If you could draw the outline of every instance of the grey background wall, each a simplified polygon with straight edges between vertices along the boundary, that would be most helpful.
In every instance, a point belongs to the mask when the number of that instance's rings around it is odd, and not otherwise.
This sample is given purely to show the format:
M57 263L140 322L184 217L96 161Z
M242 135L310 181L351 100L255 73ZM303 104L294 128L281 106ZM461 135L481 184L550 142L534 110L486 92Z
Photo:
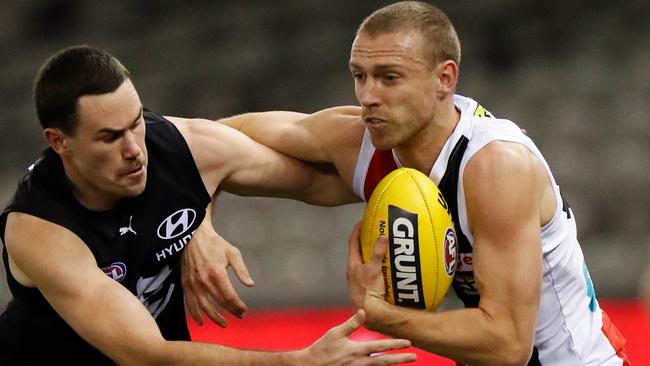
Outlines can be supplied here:
M497 116L511 119L527 130L548 159L579 221L579 236L599 296L635 297L640 273L650 257L650 196L646 193L650 183L650 3L644 1L533 1L498 0L490 1L435 1L454 21L464 49L458 93L476 98ZM6 203L22 173L45 147L30 95L33 76L45 58L59 48L84 42L110 50L128 66L146 107L170 115L216 118L248 111L282 109L309 112L335 105L356 103L346 61L357 24L371 11L390 2L365 0L295 1L125 1L36 0L0 3L0 199ZM256 289L239 289L251 307L328 305L346 303L345 264L347 236L354 223L360 219L364 207L356 204L335 209L312 207L289 200L241 198L225 194L214 217L217 230L240 247L257 282ZM0 310L10 298L3 276L0 282Z

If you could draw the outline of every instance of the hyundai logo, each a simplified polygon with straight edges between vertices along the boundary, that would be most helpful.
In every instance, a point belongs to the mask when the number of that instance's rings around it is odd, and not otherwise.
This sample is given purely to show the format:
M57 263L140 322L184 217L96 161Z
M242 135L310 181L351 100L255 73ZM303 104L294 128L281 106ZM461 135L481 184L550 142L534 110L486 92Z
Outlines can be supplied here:
M193 209L185 208L186 209L181 209L168 216L159 226L157 232L158 236L162 239L172 239L185 233L189 229L196 219L196 213Z

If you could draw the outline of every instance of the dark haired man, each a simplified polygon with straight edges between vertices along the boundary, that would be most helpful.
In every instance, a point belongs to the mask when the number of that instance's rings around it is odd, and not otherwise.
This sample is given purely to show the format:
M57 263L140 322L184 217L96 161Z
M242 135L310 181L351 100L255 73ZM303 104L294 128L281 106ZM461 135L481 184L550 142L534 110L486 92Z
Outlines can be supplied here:
M51 364L99 364L244 365L383 365L412 360L411 354L374 354L390 349L408 346L408 340L386 340L364 343L351 342L346 336L364 322L362 311L304 350L280 353L246 351L189 342L179 271L181 253L202 221L206 206L217 189L224 187L241 194L264 194L291 197L314 203L323 203L322 196L345 192L337 176L323 174L256 143L240 133L221 124L205 120L164 117L144 109L126 68L110 54L92 47L80 46L62 50L45 63L36 78L34 93L37 111L49 147L21 180L15 195L0 217L0 231L4 243L3 254L9 285L14 297L0 319L0 365Z
M352 300L357 307L366 310L369 328L393 336L410 339L417 347L472 365L628 365L623 346L624 340L599 307L577 238L574 215L562 197L548 165L532 141L511 121L495 118L475 101L455 94L461 56L459 39L449 19L440 9L422 2L407 1L390 5L371 14L359 27L352 47L349 64L361 108L345 107L326 110L299 121L281 120L271 123L241 119L226 122L261 142L288 155L307 161L332 164L346 184L362 199L367 200L380 179L397 167L408 166L427 174L440 188L449 203L459 236L459 265L454 281L454 288L467 309L432 313L392 306L385 301L381 269L386 243L379 242L372 260L364 265L359 254L358 227L351 235L348 277Z

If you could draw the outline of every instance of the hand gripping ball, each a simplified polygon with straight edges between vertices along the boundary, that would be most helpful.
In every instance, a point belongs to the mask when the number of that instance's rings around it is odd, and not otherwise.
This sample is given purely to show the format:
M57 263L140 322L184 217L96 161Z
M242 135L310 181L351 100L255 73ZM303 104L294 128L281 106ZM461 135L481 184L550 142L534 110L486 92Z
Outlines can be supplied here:
M440 305L452 282L458 259L458 246L454 226L447 203L437 186L425 175L417 170L408 168L398 168L382 179L373 192L364 213L361 232L361 249L364 262L369 261L375 242L379 235L388 235L388 251L383 261L382 267L387 301L395 305L433 311Z

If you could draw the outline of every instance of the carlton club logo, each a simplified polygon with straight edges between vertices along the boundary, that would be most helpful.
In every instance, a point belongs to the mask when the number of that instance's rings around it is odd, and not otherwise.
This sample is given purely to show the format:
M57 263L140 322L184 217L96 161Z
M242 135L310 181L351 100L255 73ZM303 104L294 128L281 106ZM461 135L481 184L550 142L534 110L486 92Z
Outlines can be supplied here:
M126 274L126 266L124 263L120 262L117 262L113 263L109 266L102 268L103 272L114 280L120 282L122 281Z
M458 260L458 251L457 242L454 230L452 228L448 228L445 234L444 247L444 262L446 271L449 276L453 276L457 266Z
M173 270L167 265L156 275L151 277L140 277L136 284L136 296L152 315L155 319L165 309L169 302L175 289L175 285L172 281L170 276Z
M157 235L162 239L173 239L185 233L193 224L197 216L195 211L189 207L184 209L181 209L168 216L159 226L157 230Z

